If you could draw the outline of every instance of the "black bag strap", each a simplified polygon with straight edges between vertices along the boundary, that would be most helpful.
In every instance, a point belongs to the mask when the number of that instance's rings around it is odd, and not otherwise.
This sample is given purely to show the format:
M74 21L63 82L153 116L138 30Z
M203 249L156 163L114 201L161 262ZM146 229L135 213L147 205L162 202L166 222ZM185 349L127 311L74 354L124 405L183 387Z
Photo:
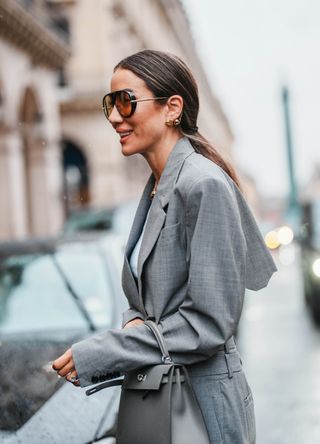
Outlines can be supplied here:
M167 349L163 336L158 327L156 323L150 320L146 320L145 323L151 330L153 333L157 341L162 354L162 362L165 364L173 364L173 361Z
M105 388L122 385L124 379L122 378L120 379L112 380L104 382L90 389L86 390L86 395L89 396Z

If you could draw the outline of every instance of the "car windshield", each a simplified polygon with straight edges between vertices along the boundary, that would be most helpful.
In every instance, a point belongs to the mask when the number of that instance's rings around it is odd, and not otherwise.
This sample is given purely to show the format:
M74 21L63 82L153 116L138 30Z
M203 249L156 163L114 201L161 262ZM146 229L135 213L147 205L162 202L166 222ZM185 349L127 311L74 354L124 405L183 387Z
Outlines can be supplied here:
M12 256L0 265L0 333L4 334L46 331L51 330L82 329L88 327L87 322L73 298L55 264L51 255L38 255ZM69 248L56 252L55 258L71 286L83 303L95 327L110 327L112 320L112 289L106 268L106 264L98 251L83 250L83 248Z
M0 442L2 430L8 432L19 431L23 434L22 425L33 420L36 411L46 412L50 421L56 417L56 411L54 394L63 386L64 378L59 379L51 367L51 362L67 350L74 343L84 338L95 329L108 329L114 326L118 312L115 296L116 280L113 264L113 253L100 238L77 241L61 241L45 252L37 250L37 246L27 249L22 245L21 250L8 256L11 250L0 246L0 419ZM76 408L81 404L80 397Z

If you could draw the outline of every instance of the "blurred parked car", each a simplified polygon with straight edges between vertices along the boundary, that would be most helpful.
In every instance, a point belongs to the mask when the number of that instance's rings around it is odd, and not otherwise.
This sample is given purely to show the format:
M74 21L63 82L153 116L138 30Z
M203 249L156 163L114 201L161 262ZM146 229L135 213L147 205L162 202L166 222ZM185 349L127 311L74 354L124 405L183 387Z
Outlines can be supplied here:
M316 323L320 325L320 199L307 202L302 205L302 222L300 238L301 248L302 268L305 298Z
M91 397L85 396L85 389L75 387L61 378L51 369L51 362L64 352L70 345L95 331L120 327L122 311L126 310L127 304L121 288L120 273L123 256L122 250L123 240L115 235L103 235L92 234L74 239L31 241L0 244L0 443L18 443L29 444L70 443L78 444L96 442L103 436L112 437L102 442L114 442L115 424L119 393L117 387L102 391Z
M83 209L72 213L65 223L64 228L64 233L68 234L81 231L111 230L115 233L123 236L127 239L138 204L138 200L134 199L113 208L97 209Z
M101 231L110 230L112 227L112 222L113 214L116 208L104 208L102 209L90 208L73 211L66 221L64 225L64 233L68 234L81 231Z

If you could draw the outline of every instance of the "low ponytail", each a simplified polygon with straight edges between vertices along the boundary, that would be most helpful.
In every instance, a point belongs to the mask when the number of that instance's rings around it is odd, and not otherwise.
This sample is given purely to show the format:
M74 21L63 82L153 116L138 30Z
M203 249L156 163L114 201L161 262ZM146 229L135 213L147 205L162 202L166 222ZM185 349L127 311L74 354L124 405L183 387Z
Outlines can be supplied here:
M223 157L209 142L196 128L195 128L190 131L187 130L186 132L182 130L182 134L189 139L189 140L196 152L202 155L218 165L227 173L236 184L241 191L243 191L241 183L239 178L234 168L231 163L224 159ZM196 131L193 130L196 129Z

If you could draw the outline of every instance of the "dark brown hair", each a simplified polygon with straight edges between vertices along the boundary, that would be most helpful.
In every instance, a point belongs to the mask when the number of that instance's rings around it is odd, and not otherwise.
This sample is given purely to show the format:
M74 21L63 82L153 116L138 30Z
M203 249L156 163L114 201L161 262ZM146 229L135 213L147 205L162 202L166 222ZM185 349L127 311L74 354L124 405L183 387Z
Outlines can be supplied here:
M143 50L125 58L115 66L114 71L118 69L128 69L144 81L155 97L168 97L176 94L182 96L184 103L180 127L182 134L188 138L196 151L220 166L233 180L240 189L241 187L240 182L234 169L229 162L224 159L221 155L200 133L197 126L197 120L199 109L199 101L198 88L195 80L191 72L187 66L179 57L165 52L152 50Z

